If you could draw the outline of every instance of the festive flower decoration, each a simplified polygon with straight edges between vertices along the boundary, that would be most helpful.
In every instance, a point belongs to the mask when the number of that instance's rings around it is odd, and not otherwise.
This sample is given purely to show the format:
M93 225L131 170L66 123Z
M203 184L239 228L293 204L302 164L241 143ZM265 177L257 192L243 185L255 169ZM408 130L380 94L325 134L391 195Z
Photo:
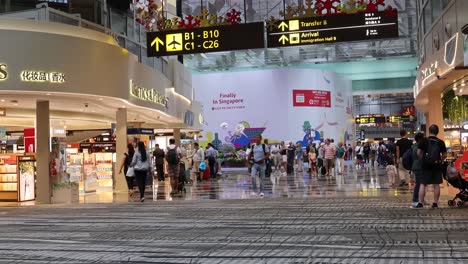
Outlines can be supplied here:
M164 19L163 14L164 2L156 0L133 0L130 5L130 9L134 12L135 16L135 20L149 30L153 30L155 26L158 26L163 23Z
M226 14L226 22L232 25L239 24L237 23L241 22L241 12L237 11L236 9L232 9L231 11Z
M385 15L390 17L398 15L397 14L397 9L390 6L389 6L383 11L385 11Z
M194 17L190 15L188 16L186 16L185 20L183 19L178 22L178 24L179 28L183 28L192 29L196 27L200 27L200 21L198 17Z
M338 6L341 4L341 0L317 0L316 5L317 14L322 15L326 15L337 14L338 12Z
M365 12L377 12L378 10L378 6L385 6L385 0L368 0L367 6L366 7ZM366 1L365 0L361 0L361 2L363 5Z

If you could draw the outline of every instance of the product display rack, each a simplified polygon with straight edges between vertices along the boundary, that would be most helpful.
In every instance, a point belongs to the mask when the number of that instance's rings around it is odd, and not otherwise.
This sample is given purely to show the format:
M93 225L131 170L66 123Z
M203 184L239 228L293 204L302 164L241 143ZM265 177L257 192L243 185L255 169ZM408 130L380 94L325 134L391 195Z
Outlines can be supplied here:
M16 158L16 154L5 154L0 156L0 200L10 200L10 201L18 199L18 180Z
M93 154L83 153L84 159L83 157L84 178L84 192L95 192L97 189L98 185L96 169L95 162L95 157Z
M113 173L112 153L95 153L96 170L96 174L98 179L112 179Z
M83 154L81 153L68 153L67 156L67 173L69 174L70 178L70 182L79 182L83 180Z

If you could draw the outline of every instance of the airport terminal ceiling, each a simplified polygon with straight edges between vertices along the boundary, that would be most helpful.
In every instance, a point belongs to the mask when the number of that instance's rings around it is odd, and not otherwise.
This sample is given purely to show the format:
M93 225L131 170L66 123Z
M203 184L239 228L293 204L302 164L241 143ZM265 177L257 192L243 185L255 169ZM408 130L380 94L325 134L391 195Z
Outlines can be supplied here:
M184 64L195 71L206 72L214 71L237 70L261 68L298 67L302 65L309 65L340 62L371 61L389 58L416 57L416 31L417 24L416 17L416 1L406 0L385 0L386 6L378 8L383 9L389 5L398 9L399 38L374 41L356 42L350 42L338 44L326 44L284 48L274 48L224 52L188 55L184 55ZM219 15L223 15L233 9L240 10L242 22L248 22L267 21L271 16L281 20L280 12L289 6L294 8L308 1L258 0L212 0L208 1L192 0L181 0L183 15L198 15L203 7L208 9L210 13L215 12ZM346 4L349 0L342 0L341 3Z

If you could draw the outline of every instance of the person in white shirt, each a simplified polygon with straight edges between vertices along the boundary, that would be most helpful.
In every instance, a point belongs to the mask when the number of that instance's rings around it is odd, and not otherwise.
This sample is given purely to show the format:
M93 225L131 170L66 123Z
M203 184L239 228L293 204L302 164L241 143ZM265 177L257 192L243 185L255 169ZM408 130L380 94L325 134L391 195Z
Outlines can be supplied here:
M271 155L273 160L274 168L275 166L275 171L278 171L281 165L281 156L279 148L275 145L274 144L271 148Z
M214 147L211 143L208 143L208 146L206 152L206 157L208 161L210 169L210 179L214 180L216 177L216 169L215 171L216 160L218 156L218 154Z
M201 180L199 166L200 168L200 163L205 160L205 157L203 149L201 148L197 142L195 142L194 145L194 152L192 156L193 165L192 166L192 170L193 174L192 181L195 181L195 178L200 181Z
M364 149L360 142L358 142L356 148L355 147L356 161L356 168L359 169L362 164L363 158L364 160L363 153L364 153L363 151Z

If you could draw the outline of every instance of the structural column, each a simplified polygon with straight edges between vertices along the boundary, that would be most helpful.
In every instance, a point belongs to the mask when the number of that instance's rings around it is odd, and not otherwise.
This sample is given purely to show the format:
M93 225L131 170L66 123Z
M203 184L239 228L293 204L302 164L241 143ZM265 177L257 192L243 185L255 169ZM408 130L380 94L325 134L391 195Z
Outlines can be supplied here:
M114 190L117 192L127 192L127 186L125 176L123 171L119 174L121 163L124 158L124 153L127 152L127 109L123 108L118 108L116 115L116 164L114 174Z
M39 203L51 203L51 184L49 171L50 157L50 126L49 105L49 101L37 101L36 106L36 129L35 127L36 135L36 166L37 170L36 175L37 179L36 190L37 195L36 200Z
M180 128L176 128L173 130L174 138L176 146L180 146L181 140L181 135Z
M443 118L442 101L440 93L435 93L434 91L429 97L429 106L428 111L426 114L426 135L429 135L428 131L429 127L433 124L436 124L439 128L439 132L438 137L443 140L444 140L444 129Z

